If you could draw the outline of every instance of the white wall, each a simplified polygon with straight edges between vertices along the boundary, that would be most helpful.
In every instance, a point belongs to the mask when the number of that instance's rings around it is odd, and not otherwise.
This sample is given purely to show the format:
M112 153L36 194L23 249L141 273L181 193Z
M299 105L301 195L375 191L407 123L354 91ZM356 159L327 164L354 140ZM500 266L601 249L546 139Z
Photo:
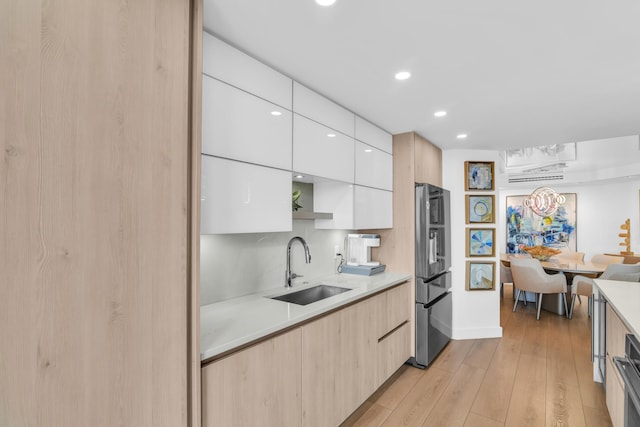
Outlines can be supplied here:
M344 239L348 231L316 230L313 221L293 220L293 232L242 234L210 235L201 235L201 304L204 305L266 290L284 288L286 261L286 246L292 236L301 236L307 241L312 258L310 264L305 264L302 246L299 242L294 242L291 253L291 261L292 271L305 277L294 280L294 286L299 285L305 281L333 273L337 265L333 256L336 244L342 252Z
M617 235L622 231L619 226L629 217L631 221L631 250L640 255L640 179L635 174L632 178L596 182L589 184L545 184L538 181L516 187L511 184L508 189L496 189L496 224L492 225L496 230L496 254L504 253L506 242L506 197L510 195L522 195L531 193L534 189L543 185L548 185L560 192L577 193L577 250L585 253L585 260L597 253L617 253L625 249L618 245L623 240ZM493 258L496 262L496 289L492 291L479 291L469 292L465 290L465 270L466 266L465 247L465 233L468 226L465 222L465 194L471 194L464 191L464 161L496 161L496 174L500 160L498 152L479 150L444 150L443 155L443 186L451 191L452 225L452 272L453 312L453 335L455 339L485 338L501 336L502 330L499 315L499 257ZM497 177L498 183L507 181L502 177ZM599 171L594 171L595 177ZM629 172L624 170L625 176Z
M499 161L498 153L493 151L469 150L444 150L443 155L443 187L451 191L451 228L453 315L453 339L468 339L498 337L502 336L502 329L500 325L499 266L498 256L501 249L499 240L497 236L496 258L482 258L483 261L496 260L496 287L494 291L466 291L465 286L466 252L465 254L466 229L469 225L465 224L465 194L464 185L464 161ZM499 228L500 224L487 224L486 228ZM473 192L473 194L491 194L491 192ZM496 210L499 211L500 207L496 201Z
M626 248L619 246L623 239L618 236L622 231L620 227L629 217L631 225L631 249L635 254L640 254L640 229L639 206L640 178L618 182L595 183L587 185L566 184L562 185L550 185L555 191L566 193L576 193L577 205L576 229L577 245L577 251L585 253L585 259L589 259L594 253L618 253ZM499 195L501 208L499 221L500 225L498 239L504 251L506 228L506 197L513 195L525 195L543 184L539 183L532 183L528 186L499 191Z

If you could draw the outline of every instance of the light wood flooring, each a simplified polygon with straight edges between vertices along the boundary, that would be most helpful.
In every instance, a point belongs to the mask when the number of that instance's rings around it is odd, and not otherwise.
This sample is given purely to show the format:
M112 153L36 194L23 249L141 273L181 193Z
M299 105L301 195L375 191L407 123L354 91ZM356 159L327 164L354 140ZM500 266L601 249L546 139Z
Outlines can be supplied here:
M605 427L611 425L601 385L592 381L592 366L590 356L590 320L587 315L586 297L581 305L577 302L572 320L543 310L537 322L534 304L518 305L517 311L513 313L512 285L505 285L501 308L502 338L490 339L451 341L428 369L422 370L405 365L355 412L342 426L584 426Z

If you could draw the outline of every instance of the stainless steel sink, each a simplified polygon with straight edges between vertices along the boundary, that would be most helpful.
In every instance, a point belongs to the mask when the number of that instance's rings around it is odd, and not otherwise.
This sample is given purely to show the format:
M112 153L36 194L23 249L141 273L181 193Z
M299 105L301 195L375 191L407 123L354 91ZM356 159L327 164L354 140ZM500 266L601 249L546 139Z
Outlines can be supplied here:
M299 305L306 305L351 290L350 288L346 288L321 284L313 287L290 293L269 298Z

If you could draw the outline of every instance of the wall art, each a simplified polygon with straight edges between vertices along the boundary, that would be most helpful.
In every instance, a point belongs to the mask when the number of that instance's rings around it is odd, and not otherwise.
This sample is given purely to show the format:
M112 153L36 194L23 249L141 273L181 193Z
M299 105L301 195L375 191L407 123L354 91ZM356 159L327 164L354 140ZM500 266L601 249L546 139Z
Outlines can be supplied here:
M506 196L506 253L523 253L523 246L546 246L558 249L566 249L575 252L577 248L577 220L576 216L577 200L577 193L561 193L566 197L566 202L560 206L554 214L549 216L539 216L524 205L524 200L529 196Z

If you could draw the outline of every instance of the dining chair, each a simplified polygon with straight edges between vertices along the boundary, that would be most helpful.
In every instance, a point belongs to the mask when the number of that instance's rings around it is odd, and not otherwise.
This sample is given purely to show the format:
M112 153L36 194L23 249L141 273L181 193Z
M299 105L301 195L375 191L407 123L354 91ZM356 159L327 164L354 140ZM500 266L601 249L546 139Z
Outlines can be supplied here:
M516 292L515 284L513 285L513 278L510 267L505 265L501 262L500 272L501 296L504 296L504 283L511 283L514 287L514 291L513 294L515 298ZM514 258L531 258L531 255L527 253L522 253L518 254L509 254L508 259L510 260ZM527 304L526 295L526 291L523 300L525 305Z
M562 252L553 256L552 258L564 262L570 262L581 263L584 261L584 257L585 253L583 252L578 252L569 251L565 252Z
M510 266L514 282L514 286L517 290L517 295L513 310L515 312L518 303L520 291L533 292L537 295L536 301L537 307L537 320L539 320L542 303L543 294L552 294L561 293L566 313L568 318L567 302L566 299L567 285L564 273L552 274L546 273L541 264L537 259L514 258L510 260Z
M640 264L627 264L616 263L607 265L606 269L598 279L610 280L629 281L636 282L640 281ZM583 295L588 297L588 316L590 317L592 312L594 279L586 276L578 275L573 277L571 293L571 303L569 317L570 319L573 313L576 296Z

